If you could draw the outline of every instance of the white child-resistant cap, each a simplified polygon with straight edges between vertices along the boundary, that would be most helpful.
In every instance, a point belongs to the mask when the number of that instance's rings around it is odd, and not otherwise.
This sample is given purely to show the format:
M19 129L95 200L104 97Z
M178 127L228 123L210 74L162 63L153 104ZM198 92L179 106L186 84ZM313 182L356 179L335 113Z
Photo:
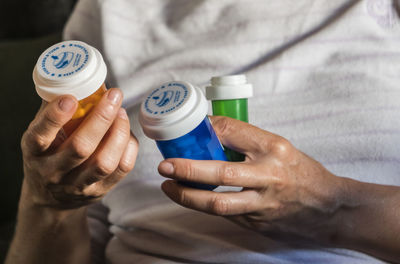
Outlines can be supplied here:
M253 96L253 87L251 84L247 83L247 79L245 75L230 75L232 76L227 76L213 77L211 80L211 86L206 87L206 98L209 100L227 100L238 99L249 98Z
M46 101L51 101L58 96L68 94L75 96L79 101L89 96L99 89L104 82L107 74L107 68L103 59L99 51L93 47L80 41L65 41L52 46L42 53L38 60L33 72L33 79L35 84L36 90L40 97Z
M142 103L139 117L139 121L146 136L155 140L171 140L182 136L188 133L194 129L204 120L207 115L208 109L208 104L206 99L200 89L187 82L179 81L168 82L150 92Z

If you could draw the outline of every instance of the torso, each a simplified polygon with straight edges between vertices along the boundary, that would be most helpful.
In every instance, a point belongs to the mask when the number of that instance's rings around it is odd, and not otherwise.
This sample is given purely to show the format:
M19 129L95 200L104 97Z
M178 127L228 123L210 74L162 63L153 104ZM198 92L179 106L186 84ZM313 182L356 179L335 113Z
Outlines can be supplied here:
M186 261L219 263L381 263L363 254L347 250L307 247L283 243L241 228L225 219L185 209L171 202L160 190L162 179L157 172L157 166L162 158L154 142L145 137L139 126L137 117L138 105L144 93L164 81L185 80L203 87L212 76L244 72L255 88L255 96L249 101L250 123L287 138L299 149L320 162L337 175L380 184L400 185L400 91L396 82L400 66L394 59L398 54L399 29L396 23L392 25L383 22L382 14L375 15L371 8L373 1L360 1L346 9L347 1L267 1L226 0L182 1L151 0L147 1L105 1L100 5L90 0L80 4L66 31L66 36L76 36L89 42L94 39L80 34L73 24L90 20L90 5L102 6L104 32L100 43L96 43L105 55L111 69L111 81L123 89L133 130L140 142L140 151L135 170L106 196L104 203L110 210L110 220L114 237L108 245L107 254L111 263L131 263L126 259L136 259L146 263L160 263ZM95 25L88 31L98 30ZM336 14L336 19L328 20ZM339 14L334 12L341 7Z

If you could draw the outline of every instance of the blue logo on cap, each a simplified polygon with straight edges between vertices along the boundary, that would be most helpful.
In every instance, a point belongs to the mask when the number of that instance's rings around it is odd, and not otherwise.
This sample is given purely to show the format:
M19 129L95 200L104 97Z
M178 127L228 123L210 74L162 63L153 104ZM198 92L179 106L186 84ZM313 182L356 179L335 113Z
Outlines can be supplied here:
M53 60L53 65L58 69L62 69L68 66L72 61L74 57L74 53L72 52L63 52L56 55L51 56L51 57Z
M144 103L144 107L147 112L151 114L157 115L161 115L166 114L173 111L178 108L184 103L187 98L189 93L188 89L184 84L177 82L173 82L166 85L164 85L156 89L149 95Z
M43 58L40 64L41 68L45 74L53 77L60 78L67 77L79 72L86 66L89 61L89 52L85 47L78 43L70 43L68 46L62 43L59 43L46 53Z
M156 100L156 105L159 107L163 107L169 103L170 103L174 95L174 91L164 91L161 96L153 96L153 99Z

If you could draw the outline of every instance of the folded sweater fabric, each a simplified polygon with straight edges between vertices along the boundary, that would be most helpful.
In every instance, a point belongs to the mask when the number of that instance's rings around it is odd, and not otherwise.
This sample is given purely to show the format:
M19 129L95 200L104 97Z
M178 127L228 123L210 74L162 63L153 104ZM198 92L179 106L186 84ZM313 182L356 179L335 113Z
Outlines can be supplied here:
M157 165L162 159L154 143L143 135L138 122L139 105L145 93L163 82L173 80L186 80L203 88L212 76L244 72L255 88L255 97L249 101L250 123L287 138L299 149L320 162L336 175L379 184L400 185L400 89L398 84L400 69L399 59L400 24L394 0L337 0L272 1L262 0L152 0L122 1L80 0L65 29L64 38L83 40L99 48L109 65L108 84L122 88L125 95L124 104L130 116L132 129L140 141L140 150L135 170L103 199L110 227L111 236L107 233L108 228L93 212L90 222L97 243L106 245L106 258L109 263L323 263L383 263L377 259L355 251L279 241L239 227L223 218L207 215L180 207L167 199L160 189L162 179L157 172Z

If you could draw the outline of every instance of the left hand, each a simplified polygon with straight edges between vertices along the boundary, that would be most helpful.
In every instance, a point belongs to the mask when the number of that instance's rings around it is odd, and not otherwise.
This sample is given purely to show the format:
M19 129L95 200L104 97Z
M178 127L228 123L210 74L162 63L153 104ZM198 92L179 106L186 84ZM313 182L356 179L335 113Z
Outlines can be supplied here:
M213 126L222 144L246 155L246 160L242 162L204 161L181 159L169 159L162 162L159 166L160 174L174 180L167 180L162 185L162 190L174 201L183 206L215 215L225 216L239 224L265 234L293 235L320 241L330 242L335 236L336 228L333 223L336 212L341 209L341 195L342 179L332 174L319 163L298 150L286 139L243 122L223 117L212 117ZM244 188L239 192L225 192L221 193L189 188L181 185L176 181L185 181L196 182L214 185L237 186Z

